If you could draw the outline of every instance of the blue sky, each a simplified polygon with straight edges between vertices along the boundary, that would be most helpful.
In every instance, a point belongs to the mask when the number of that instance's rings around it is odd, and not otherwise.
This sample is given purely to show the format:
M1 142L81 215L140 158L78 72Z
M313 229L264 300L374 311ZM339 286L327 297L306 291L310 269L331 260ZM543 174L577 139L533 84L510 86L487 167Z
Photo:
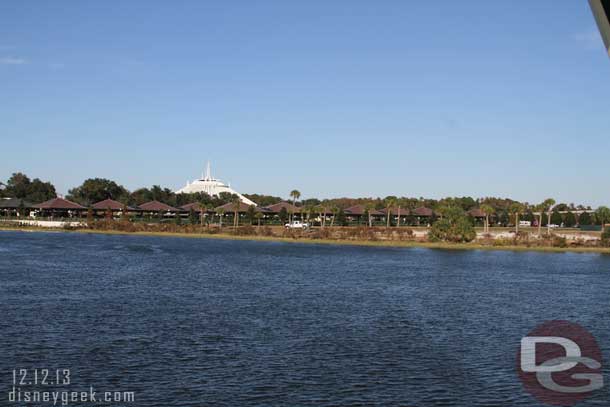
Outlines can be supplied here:
M176 188L200 174L207 159L212 161L214 173L241 192L287 196L290 189L299 188L303 197L374 196L506 196L535 203L549 196L561 201L591 204L610 204L608 151L610 146L610 64L586 1L562 0L514 1L374 1L92 2L0 2L0 180L18 170L54 183L62 194L88 177L111 178L131 189L154 184Z

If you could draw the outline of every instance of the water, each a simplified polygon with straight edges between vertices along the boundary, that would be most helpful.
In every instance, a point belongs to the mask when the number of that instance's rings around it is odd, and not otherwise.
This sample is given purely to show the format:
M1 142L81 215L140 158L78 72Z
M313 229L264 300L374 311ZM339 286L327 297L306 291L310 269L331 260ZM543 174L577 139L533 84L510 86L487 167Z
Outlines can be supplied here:
M606 358L610 353L610 257L604 255L350 247L280 243L57 233L0 232L0 405L7 405L7 394L11 389L13 368L70 368L71 382L67 390L135 391L136 402L105 405L158 406L343 406L347 405L432 406L539 406L522 388L514 369L520 339L543 320L566 319L582 324L595 335ZM608 406L610 399L608 386L580 405Z

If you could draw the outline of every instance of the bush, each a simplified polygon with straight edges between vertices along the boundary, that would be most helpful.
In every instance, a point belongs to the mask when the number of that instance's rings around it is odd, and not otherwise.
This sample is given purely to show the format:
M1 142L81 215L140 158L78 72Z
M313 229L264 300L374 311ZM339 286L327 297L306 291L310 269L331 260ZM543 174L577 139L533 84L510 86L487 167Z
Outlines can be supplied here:
M429 233L428 237L430 241L464 242L470 242L476 238L476 233L472 223L462 209L455 207L451 207L444 210L444 217L434 223Z
M568 246L567 241L568 240L564 237L554 235L552 239L551 244L553 247L557 247L564 248Z

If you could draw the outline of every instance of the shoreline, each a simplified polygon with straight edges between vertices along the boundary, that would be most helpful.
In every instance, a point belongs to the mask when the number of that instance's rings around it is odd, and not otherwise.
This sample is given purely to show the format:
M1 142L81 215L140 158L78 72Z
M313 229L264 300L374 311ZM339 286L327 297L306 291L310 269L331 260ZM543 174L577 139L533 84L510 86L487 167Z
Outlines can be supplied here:
M523 252L572 253L610 254L610 248L598 247L568 247L520 246L514 245L500 246L486 245L478 243L423 242L419 241L382 241L298 238L293 238L269 236L242 236L224 233L213 234L168 232L129 232L114 230L79 229L69 230L57 228L13 227L1 225L0 231L43 232L56 232L90 234L119 235L190 238L228 240L255 241L292 243L299 244L315 244L345 246L402 248L418 248L452 250L514 251Z

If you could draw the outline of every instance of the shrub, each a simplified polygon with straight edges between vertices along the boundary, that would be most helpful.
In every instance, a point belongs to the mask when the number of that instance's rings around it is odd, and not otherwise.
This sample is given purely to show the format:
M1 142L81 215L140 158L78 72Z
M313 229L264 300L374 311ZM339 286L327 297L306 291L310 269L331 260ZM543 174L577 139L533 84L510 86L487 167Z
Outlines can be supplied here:
M457 207L444 208L444 216L433 224L428 236L429 240L434 241L461 242L470 242L476 238L476 233L473 225L463 210Z
M551 244L554 247L559 247L564 248L568 246L567 241L568 240L564 237L555 235L552 239Z

